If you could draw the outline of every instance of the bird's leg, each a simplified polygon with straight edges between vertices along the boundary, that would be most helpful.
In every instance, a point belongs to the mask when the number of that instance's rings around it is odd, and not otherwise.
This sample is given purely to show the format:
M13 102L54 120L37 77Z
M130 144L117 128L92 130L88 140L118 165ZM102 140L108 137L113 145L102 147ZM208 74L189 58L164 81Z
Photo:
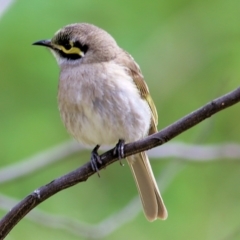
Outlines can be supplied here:
M103 164L102 163L100 156L98 154L98 152L97 152L100 146L101 145L96 145L94 149L92 150L91 155L91 161L90 159L92 170L93 168L93 171L97 172L99 177L100 177L99 172L99 170L97 166L98 162L99 164Z
M118 155L117 156L120 162L121 166L125 166L124 165L121 160L123 157L124 159L124 147L125 141L123 139L119 139L119 140L114 149L114 155Z

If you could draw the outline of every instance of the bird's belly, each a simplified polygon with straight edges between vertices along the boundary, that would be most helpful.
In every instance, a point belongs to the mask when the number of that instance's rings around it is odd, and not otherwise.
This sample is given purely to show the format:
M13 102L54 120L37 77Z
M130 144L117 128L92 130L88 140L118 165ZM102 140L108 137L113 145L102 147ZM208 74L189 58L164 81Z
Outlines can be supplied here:
M80 72L78 73L78 77L73 78L66 81L67 77L62 73L60 80L58 99L60 113L63 121L70 134L78 141L84 144L91 145L115 144L119 139L123 139L127 142L131 142L142 138L147 135L150 127L151 117L151 111L146 100L142 99L136 86L130 76L119 66L115 64L108 64L105 69L95 67L91 67L91 75L87 74L87 66ZM84 77L86 73L89 77Z
M125 101L121 102L121 96L119 101L108 101L105 99L97 99L87 104L85 103L80 103L77 105L72 104L64 106L60 110L62 119L69 133L78 141L87 145L108 145L115 144L119 139L123 139L127 142L131 142L142 138L147 135L150 125L150 110L146 102L139 97L137 99L131 98L126 103Z

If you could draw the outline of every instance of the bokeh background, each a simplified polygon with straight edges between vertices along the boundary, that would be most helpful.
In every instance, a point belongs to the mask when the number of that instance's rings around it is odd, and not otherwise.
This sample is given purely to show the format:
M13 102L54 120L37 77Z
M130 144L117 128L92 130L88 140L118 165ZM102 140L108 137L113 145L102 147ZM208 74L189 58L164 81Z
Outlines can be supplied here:
M239 86L240 76L240 0L160 0L144 1L134 0L96 1L22 0L16 1L0 19L0 167L4 167L18 162L37 153L55 146L70 138L60 120L56 100L59 70L55 60L47 50L31 46L34 41L51 38L58 29L67 24L77 22L88 22L103 28L113 35L120 46L128 51L140 65L158 110L160 129L215 98ZM211 240L240 239L240 162L230 161L220 157L218 162L193 162L178 158L169 158L151 162L156 176L166 174L164 170L171 163L185 166L165 190L163 196L169 212L168 221L147 222L142 212L135 218L103 239L207 239ZM88 181L61 192L39 205L38 209L59 216L66 216L90 224L96 224L123 208L138 193L128 167L123 168L116 163L101 172L101 179L96 176L91 177ZM238 104L225 110L174 139L189 144L214 144L234 142L240 143L240 107ZM47 167L48 168L0 185L1 193L20 200L35 189L81 165L89 160L89 150ZM86 239L63 230L55 229L23 219L12 231L6 239ZM7 212L0 209L1 217Z

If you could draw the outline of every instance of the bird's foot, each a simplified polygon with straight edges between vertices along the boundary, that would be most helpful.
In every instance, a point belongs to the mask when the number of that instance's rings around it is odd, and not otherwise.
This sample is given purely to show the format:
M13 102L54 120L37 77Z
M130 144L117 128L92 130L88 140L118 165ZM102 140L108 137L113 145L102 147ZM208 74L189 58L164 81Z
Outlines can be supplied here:
M123 139L119 139L119 140L114 149L114 155L117 155L118 159L119 159L120 163L121 166L125 166L124 165L121 160L123 157L124 159L124 147L125 141Z
M92 170L93 168L93 171L97 172L97 173L100 178L99 170L97 166L97 164L102 164L101 158L100 157L97 151L98 151L98 150L100 146L101 145L96 145L94 149L92 150L91 155L91 161L90 159Z

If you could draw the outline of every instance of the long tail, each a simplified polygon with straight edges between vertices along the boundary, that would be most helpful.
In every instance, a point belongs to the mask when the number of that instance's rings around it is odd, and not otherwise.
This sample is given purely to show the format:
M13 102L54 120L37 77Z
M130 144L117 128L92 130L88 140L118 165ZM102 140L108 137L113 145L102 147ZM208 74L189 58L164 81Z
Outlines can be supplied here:
M162 198L160 193L154 176L152 170L148 157L145 151L140 153L129 157L128 156L127 160L130 167L136 183L142 203L144 211L146 217L149 221L153 221L159 218L164 220L167 218L168 214Z

